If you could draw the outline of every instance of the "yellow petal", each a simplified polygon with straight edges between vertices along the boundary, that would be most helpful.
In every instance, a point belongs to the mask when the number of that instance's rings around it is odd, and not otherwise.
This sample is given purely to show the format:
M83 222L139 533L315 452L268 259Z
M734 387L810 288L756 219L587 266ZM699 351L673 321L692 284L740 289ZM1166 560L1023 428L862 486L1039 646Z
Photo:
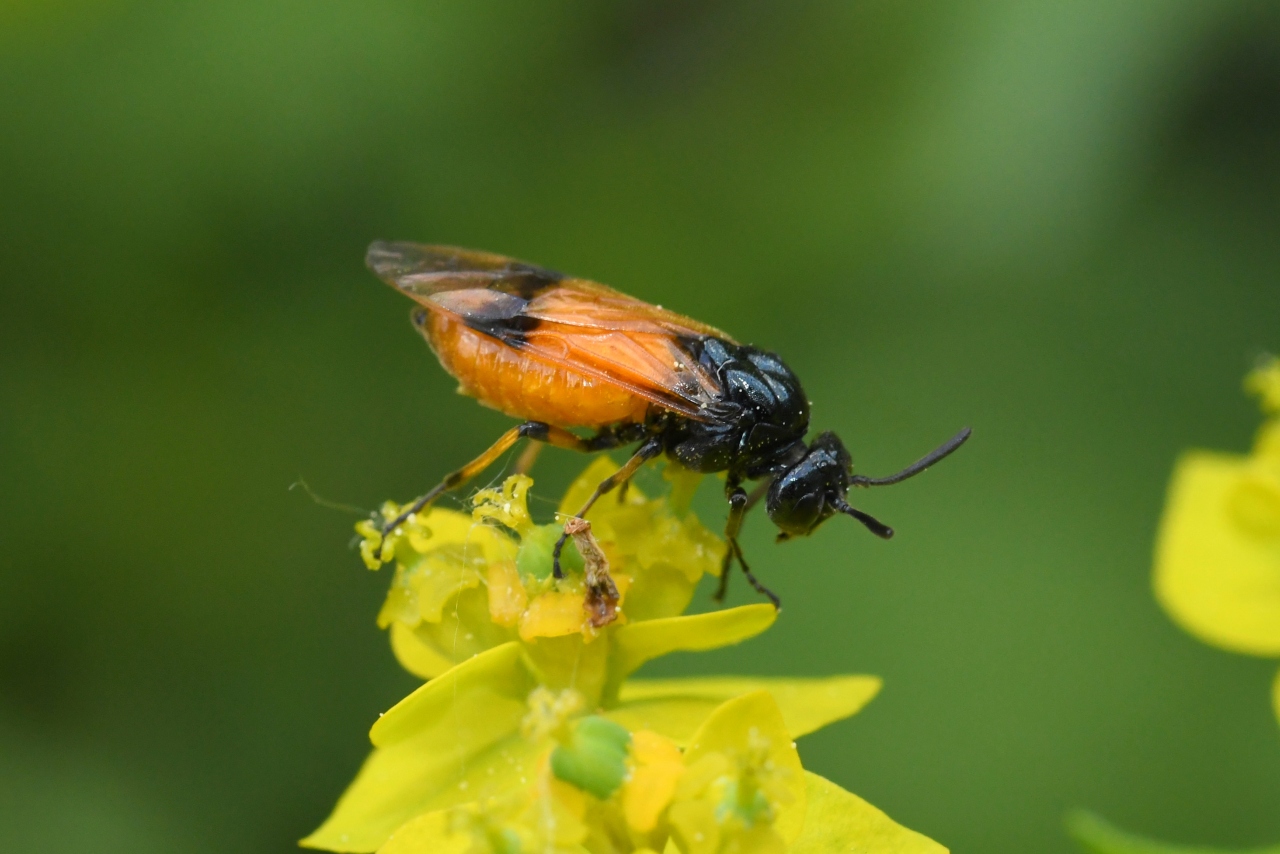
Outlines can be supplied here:
M660 562L647 566L643 566L636 572L634 585L629 594L625 613L633 621L643 621L679 615L687 609L694 595L696 583L689 580L687 572L683 569L665 562ZM603 543L608 554L611 543Z
M455 833L451 831L448 810L438 810L415 818L398 828L378 850L378 854L447 854L466 854L472 841L467 833Z
M419 642L453 664L462 662L477 654L507 643L515 638L514 630L494 623L490 618L487 590L481 586L463 590L450 600L442 612L439 622L420 621L411 629Z
M1280 412L1280 360L1270 358L1247 375L1244 384L1245 389L1259 397L1259 403L1264 412L1275 413Z
M861 799L818 775L805 771L808 808L803 831L788 850L793 854L836 854L840 852L875 852L879 854L946 854L948 849L924 836L897 824L885 814Z
M480 567L471 565L462 558L462 547L457 547L457 554L453 548L436 551L426 555L405 573L413 579L409 583L415 588L420 620L436 623L440 622L447 606L461 591L478 587L481 583ZM410 625L416 625L416 619Z
M619 704L605 712L606 716L633 731L644 729L653 730L680 744L687 744L696 729L716 707L728 699L758 690L767 690L774 698L782 712L788 734L795 739L859 712L880 691L881 679L873 676L835 676L808 679L726 677L708 677L656 680L627 680L620 689Z
M533 599L520 619L519 633L522 640L530 641L540 637L558 637L582 632L588 617L584 609L585 591L563 591L551 590L537 596Z
M668 500L674 512L682 516L689 512L693 497L704 476L703 474L684 467L673 460L668 459L663 470L663 477L671 486Z
M500 561L489 566L487 573L488 598L490 615L494 623L504 626L515 626L528 603L528 596L513 561Z
M469 516L449 510L433 509L425 517L426 527L416 524L409 527L409 533L398 537L396 572L386 601L378 617L379 626L384 627L397 620L413 627L421 621L440 622L460 591L479 586L486 567L514 557L517 546L511 538L494 528L477 523Z
M390 639L393 652L401 666L423 679L432 679L454 666L455 662L446 657L433 646L423 642L411 628L396 621L390 627Z
M1158 599L1176 623L1208 643L1236 652L1269 656L1280 655L1280 537L1267 534L1269 495L1247 458L1204 452L1186 453L1176 467L1157 541L1154 584Z
M1253 458L1260 458L1273 464L1280 459L1280 420L1273 418L1262 425L1255 437L1252 454Z
M669 811L668 819L676 833L683 840L684 854L717 854L720 848L721 836L720 828L716 818L714 805L709 800L691 800L673 804Z
M617 471L619 467L607 454L601 454L576 478L565 493L558 507L558 515L569 516L576 514L591 496L599 483ZM633 486L628 489L626 496L627 503L642 503L646 498ZM596 509L607 504L617 504L617 498L599 502L587 518L594 520L596 513Z
M612 635L609 691L617 690L624 678L647 661L675 651L702 651L732 645L759 634L771 626L776 618L777 612L772 605L762 603L700 614L634 622L616 629Z
M472 745L459 745L457 750L441 744L435 733L430 731L372 752L323 825L301 842L302 846L338 852L375 852L396 829L420 814L476 800L497 796L532 777L537 764L536 748L517 734L500 736L488 747L471 752Z
M772 827L789 844L797 839L805 823L806 809L806 785L802 766L793 741L786 730L782 714L769 692L760 690L727 701L713 712L694 735L685 754L685 764L692 767L702 758L713 754L732 755L761 739L767 741L767 757L778 777L778 786L786 794L786 798L770 798L777 812Z
M480 551L485 561L513 555L516 545L508 536L491 526L479 523L469 514L443 508L434 507L414 517L415 524L410 526L405 536L416 552L425 553L445 545L464 545L470 547L469 551Z
M675 743L656 733L643 730L632 732L631 752L635 765L623 788L623 810L626 821L632 830L646 835L656 827L659 816L669 803L684 770L681 752Z
M572 689L582 694L588 708L600 707L607 672L609 647L607 642L588 642L581 633L552 638L544 637L524 646L524 652L529 665L537 677L539 684L557 690Z
M735 850L744 854L787 854L788 846L774 828L766 825L758 825L741 832L735 842Z
M473 657L420 687L383 714L370 730L370 738L375 746L386 746L434 728L446 729L447 743L465 740L469 727L478 722L473 713L485 719L512 720L516 730L526 710L526 697L535 685L522 661L519 644L510 642Z
M430 681L396 705L375 724L369 735L379 748L371 754L324 824L301 843L305 846L343 852L374 852L400 825L425 812L493 794L505 787L523 783L532 772L535 747L519 736L519 726L527 708L525 699L534 685L523 664L518 643L512 642L477 656Z

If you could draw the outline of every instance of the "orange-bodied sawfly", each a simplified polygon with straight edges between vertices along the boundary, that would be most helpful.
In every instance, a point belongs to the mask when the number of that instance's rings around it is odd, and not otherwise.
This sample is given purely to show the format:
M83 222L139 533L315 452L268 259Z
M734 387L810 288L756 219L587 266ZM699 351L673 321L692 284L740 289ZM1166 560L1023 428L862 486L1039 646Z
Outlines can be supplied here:
M890 485L914 476L956 450L971 435L968 428L899 473L879 479L853 473L851 456L835 433L825 431L806 444L810 405L798 379L777 355L736 341L718 329L595 283L499 255L452 247L381 241L371 244L366 259L371 271L418 303L412 321L465 394L524 422L506 432L479 457L451 474L382 527L387 534L447 491L463 486L522 438L584 452L596 452L638 443L625 465L601 483L577 515L582 518L600 497L628 481L645 462L663 454L680 465L702 473L724 472L730 508L725 533L727 548L716 598L722 600L732 562L736 560L752 586L778 606L780 599L753 576L737 541L744 516L761 497L781 540L809 534L836 512L851 516L880 538L891 538L894 530L846 501L849 488ZM560 577L559 557L566 538L562 535L555 549L554 573ZM591 436L578 436L570 428L593 429ZM743 487L746 481L760 481L751 494Z

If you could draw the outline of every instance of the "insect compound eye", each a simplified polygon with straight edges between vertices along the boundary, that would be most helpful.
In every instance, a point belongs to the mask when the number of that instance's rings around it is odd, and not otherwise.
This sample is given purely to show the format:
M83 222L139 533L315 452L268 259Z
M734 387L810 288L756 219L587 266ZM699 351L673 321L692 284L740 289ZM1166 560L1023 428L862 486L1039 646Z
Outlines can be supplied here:
M781 478L770 490L767 500L767 511L772 522L787 536L807 536L831 512L824 507L825 502L820 492L805 490L804 485L797 481L785 484Z
M803 459L775 479L766 495L766 508L771 520L782 531L791 536L806 536L835 512L837 503L844 498L848 488L849 457L834 434L823 434L809 449Z
M815 465L811 456L774 480L766 497L766 510L772 522L783 532L791 536L802 536L807 535L834 512L826 500L827 484L823 465ZM829 456L823 455L823 460L816 462L830 461Z

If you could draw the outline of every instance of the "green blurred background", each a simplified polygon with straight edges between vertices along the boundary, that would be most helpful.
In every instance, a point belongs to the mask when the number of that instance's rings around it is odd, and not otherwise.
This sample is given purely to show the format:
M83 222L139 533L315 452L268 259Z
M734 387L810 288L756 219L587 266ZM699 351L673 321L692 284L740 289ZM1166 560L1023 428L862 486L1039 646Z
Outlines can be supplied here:
M362 269L364 247L376 237L448 242L501 251L613 284L781 352L806 383L818 428L839 430L863 472L887 474L969 423L973 442L929 475L861 502L900 531L891 544L836 520L811 540L775 547L762 517L750 522L745 545L787 605L774 631L736 650L664 661L653 672L880 673L886 690L863 714L803 741L805 763L957 851L1070 852L1061 816L1081 804L1146 834L1228 846L1280 841L1280 737L1266 697L1275 664L1217 653L1178 631L1156 607L1149 586L1151 542L1174 455L1192 445L1244 450L1259 419L1239 382L1257 354L1280 343L1280 6L1192 0L1044 2L524 2L12 0L0 4L0 545L0 850L32 852L284 852L319 822L360 763L374 716L413 687L372 622L389 577L367 573L349 547L353 520L288 489L301 476L324 497L367 507L416 494L510 423L459 396L407 321L409 304ZM552 451L538 468L543 493L552 496L584 461ZM718 527L725 509L708 489L703 518Z

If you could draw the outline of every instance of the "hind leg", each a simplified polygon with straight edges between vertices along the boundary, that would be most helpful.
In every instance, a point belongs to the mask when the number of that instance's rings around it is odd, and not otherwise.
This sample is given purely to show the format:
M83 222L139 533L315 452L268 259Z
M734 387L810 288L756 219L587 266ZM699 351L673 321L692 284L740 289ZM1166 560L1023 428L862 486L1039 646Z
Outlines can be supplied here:
M527 438L531 440L531 449L547 444L578 451L588 452L600 449L601 436L583 439L565 429L535 421L528 421L507 431L483 453L461 468L449 474L434 488L416 500L395 518L381 527L384 536L405 522L408 518L429 506L441 495L464 485L487 468L520 439ZM530 467L537 452L527 450L517 465L527 462Z

